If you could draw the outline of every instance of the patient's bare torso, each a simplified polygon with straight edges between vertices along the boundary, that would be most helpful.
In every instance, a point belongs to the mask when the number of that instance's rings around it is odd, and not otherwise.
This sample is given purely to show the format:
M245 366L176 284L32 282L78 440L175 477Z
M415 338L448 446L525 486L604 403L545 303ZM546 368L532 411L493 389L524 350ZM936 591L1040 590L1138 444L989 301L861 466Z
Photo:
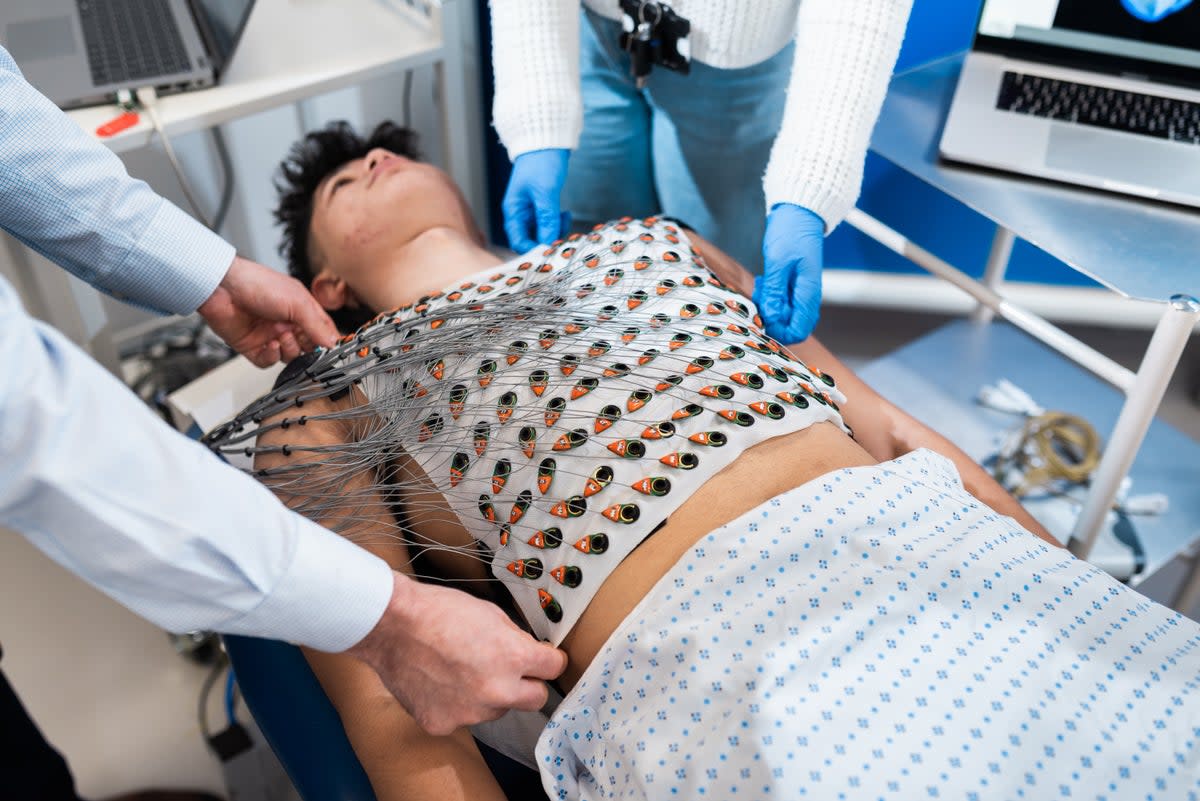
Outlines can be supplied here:
M654 584L704 535L785 491L841 468L877 464L876 460L842 430L830 424L821 424L764 442L744 451L735 461L701 487L609 574L560 645L568 655L568 667L558 681L561 691L568 692L614 630ZM473 541L469 531L453 522L449 508L414 463L407 459L401 469L407 485L406 496L428 509L431 503L441 503L445 511L412 525L417 538L461 547ZM489 576L483 564L453 552L431 551L426 558L430 568L446 579L467 580L460 586L470 590ZM508 602L504 596L491 596L500 603Z
M323 391L300 378L239 417L242 423L269 417L265 465L287 463L272 452L313 436L312 423L303 432L277 413L294 402L293 419L328 416L342 426L305 457L314 471L268 476L296 508L384 553L389 536L425 547L433 570L470 581L500 580L535 633L563 646L571 658L563 683L571 686L603 642L645 593L698 538L776 495L836 468L875 463L847 434L837 408L845 399L829 376L795 359L764 335L748 299L715 279L677 228L650 220L624 222L547 250L378 318L305 372ZM354 500L376 494L400 513L391 531L381 515L363 513ZM386 486L372 490L363 484L365 472ZM368 518L385 531L363 533Z

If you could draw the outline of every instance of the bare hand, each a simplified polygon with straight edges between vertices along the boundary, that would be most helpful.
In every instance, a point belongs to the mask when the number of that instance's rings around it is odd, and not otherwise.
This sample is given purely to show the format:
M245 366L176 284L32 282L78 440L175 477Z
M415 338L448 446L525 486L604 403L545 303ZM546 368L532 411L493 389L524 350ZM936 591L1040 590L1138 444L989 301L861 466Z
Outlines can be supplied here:
M211 328L228 344L259 367L266 367L280 360L290 361L315 345L331 346L337 338L336 328L326 313L299 281L241 257L236 257L217 290L197 309Z
M520 630L498 607L459 591L417 582L397 573L390 605L375 628L348 652L372 667L399 702L425 730L434 735L446 735L464 726L498 718L509 709L539 710L546 702L549 694L543 681L557 677L566 668L566 654Z

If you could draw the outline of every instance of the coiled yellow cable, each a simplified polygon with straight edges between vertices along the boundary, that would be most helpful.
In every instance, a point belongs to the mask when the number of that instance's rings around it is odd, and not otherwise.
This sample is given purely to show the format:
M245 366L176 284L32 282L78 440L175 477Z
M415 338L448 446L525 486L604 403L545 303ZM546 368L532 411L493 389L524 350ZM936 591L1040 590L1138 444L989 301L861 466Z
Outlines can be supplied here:
M1017 497L1023 497L1038 489L1059 481L1081 484L1086 482L1099 463L1100 457L1100 440L1094 428L1083 418L1062 412L1050 411L1027 419L1013 446L1002 449L993 467L993 474L1001 483L1014 470L1021 474L1021 482L1010 491Z

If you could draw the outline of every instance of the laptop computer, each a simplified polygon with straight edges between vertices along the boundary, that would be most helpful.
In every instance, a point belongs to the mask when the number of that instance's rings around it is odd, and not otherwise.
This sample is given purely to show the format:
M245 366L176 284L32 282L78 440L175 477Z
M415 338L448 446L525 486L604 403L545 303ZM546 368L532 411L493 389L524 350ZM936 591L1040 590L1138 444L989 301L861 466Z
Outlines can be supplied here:
M947 159L1200 207L1200 0L984 0L972 49L966 57L940 143L940 154Z
M161 94L214 86L230 58L252 8L254 0L3 0L0 4L0 41L18 63L28 82L64 109L113 101L119 91L151 86Z

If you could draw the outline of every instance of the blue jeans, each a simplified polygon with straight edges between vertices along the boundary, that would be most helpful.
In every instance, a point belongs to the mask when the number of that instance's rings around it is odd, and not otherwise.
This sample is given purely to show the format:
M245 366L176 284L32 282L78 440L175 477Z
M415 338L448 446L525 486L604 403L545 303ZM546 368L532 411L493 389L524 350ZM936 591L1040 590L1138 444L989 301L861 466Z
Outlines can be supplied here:
M630 58L618 45L620 24L584 9L581 24L581 73L584 121L580 144L571 157L562 203L580 229L624 215L643 216L660 213L679 218L753 271L762 272L761 246L766 213L762 179L773 142L781 124L794 44L763 62L743 69L718 69L692 61L689 76L655 66L643 90L638 90L630 74Z

